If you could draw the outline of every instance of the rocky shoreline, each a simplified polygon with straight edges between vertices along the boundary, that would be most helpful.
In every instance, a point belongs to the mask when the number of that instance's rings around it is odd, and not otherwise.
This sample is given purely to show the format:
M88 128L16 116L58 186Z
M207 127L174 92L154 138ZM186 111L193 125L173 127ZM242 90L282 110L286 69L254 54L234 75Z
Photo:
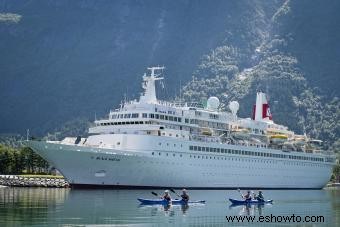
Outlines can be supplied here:
M52 177L29 176L15 175L0 175L0 185L6 186L17 187L41 187L62 188L68 188L69 184L64 178Z

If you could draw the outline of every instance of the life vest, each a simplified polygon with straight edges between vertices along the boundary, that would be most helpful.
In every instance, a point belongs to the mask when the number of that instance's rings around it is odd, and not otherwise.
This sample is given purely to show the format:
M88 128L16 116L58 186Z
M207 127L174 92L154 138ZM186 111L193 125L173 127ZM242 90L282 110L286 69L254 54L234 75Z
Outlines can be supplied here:
M171 199L170 195L166 196L165 194L163 197L164 200L171 201Z
M185 194L187 195L182 194L181 196L182 200L187 201L189 201L189 195Z

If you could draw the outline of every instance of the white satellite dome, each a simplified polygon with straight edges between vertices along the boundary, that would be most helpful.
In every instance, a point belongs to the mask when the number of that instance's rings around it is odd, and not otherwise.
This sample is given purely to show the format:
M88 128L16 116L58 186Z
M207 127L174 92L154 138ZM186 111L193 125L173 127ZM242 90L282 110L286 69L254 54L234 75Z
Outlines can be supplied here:
M207 101L207 108L211 110L217 110L220 104L220 102L218 98L216 97L210 97Z
M236 116L237 113L239 109L239 103L236 101L231 101L229 104L229 108L234 116Z

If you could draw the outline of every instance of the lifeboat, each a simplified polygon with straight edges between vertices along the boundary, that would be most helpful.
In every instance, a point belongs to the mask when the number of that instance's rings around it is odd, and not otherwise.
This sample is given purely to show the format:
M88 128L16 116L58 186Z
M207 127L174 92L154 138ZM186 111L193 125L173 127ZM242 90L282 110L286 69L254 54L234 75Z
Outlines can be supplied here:
M209 128L202 128L201 130L201 134L207 136L212 136L212 130Z
M250 133L249 135L250 131L247 129L242 129L238 128L240 129L234 129L232 130L232 134L235 138L240 139L248 139L250 137Z
M275 134L277 135L272 135L269 137L271 142L272 143L276 144L280 144L286 142L288 138L288 136L283 134Z
M292 143L295 145L300 147L306 144L306 137L301 135L296 135L293 140Z

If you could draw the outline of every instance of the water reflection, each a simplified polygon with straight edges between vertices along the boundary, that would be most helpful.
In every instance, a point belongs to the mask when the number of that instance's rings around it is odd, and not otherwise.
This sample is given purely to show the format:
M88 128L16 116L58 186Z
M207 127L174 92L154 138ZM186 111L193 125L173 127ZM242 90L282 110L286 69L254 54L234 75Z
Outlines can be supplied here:
M237 205L233 205L233 204L228 207L231 209L237 209L239 210L238 214L241 215L262 216L263 214L263 208L264 210L266 206L272 206L272 204L255 204Z
M219 226L227 225L226 215L250 215L259 216L272 215L321 215L325 216L325 225L331 225L335 223L340 223L340 190L326 190L266 191L266 197L273 199L275 204L231 206L227 198L236 198L240 195L235 191L194 190L190 192L191 199L203 199L207 201L205 205L191 204L184 206L177 205L165 206L139 206L138 197L145 198L150 197L150 191L146 190L83 190L40 188L1 188L0 193L0 226L10 226L35 225L39 226L58 225L66 226L79 225L154 225L162 226L166 225Z
M172 204L164 205L146 205L140 204L138 207L141 209L148 209L150 210L150 214L151 216L155 216L158 212L163 213L168 216L174 216L176 212L179 213L180 211L182 215L186 215L188 210L190 206L188 204L182 205L170 205Z
M15 225L34 224L38 222L47 218L51 210L56 211L58 206L59 205L64 203L68 196L70 189L62 189L40 188L14 188L9 187L5 188L2 188L0 192L1 197L0 200L0 220L8 225L12 224Z

